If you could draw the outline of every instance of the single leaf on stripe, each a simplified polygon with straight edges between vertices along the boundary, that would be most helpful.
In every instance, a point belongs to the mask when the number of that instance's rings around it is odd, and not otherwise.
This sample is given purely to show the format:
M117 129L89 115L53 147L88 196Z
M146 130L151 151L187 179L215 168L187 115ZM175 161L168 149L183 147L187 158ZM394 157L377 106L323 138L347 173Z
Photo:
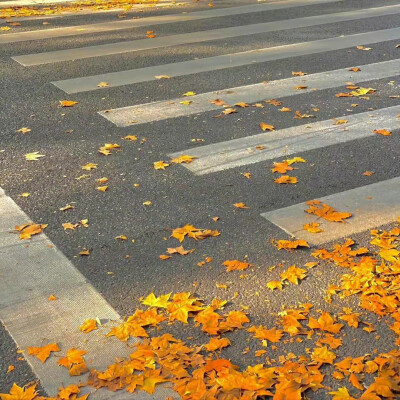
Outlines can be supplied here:
M29 355L33 355L35 356L43 363L48 359L52 352L57 352L61 351L57 343L53 343L40 347L27 347L28 353Z

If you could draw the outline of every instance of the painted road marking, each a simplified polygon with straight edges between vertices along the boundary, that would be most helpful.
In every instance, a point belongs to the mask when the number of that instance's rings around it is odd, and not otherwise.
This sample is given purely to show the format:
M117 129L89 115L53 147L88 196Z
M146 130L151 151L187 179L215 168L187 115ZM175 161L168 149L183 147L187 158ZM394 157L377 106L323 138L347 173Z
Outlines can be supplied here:
M104 345L104 336L114 324L109 322L106 329L102 328L85 335L77 329L85 319L97 317L101 320L118 322L122 319L117 313L62 253L54 245L44 234L38 235L30 241L20 240L17 234L11 233L15 226L29 222L29 218L0 187L0 319L18 346L25 350L27 346L39 346L44 345L43 339L58 343L64 355L68 348L75 347L89 351L85 360L92 360L88 367L102 370L115 361L115 357L127 357L133 351L116 338L107 338L107 345ZM66 368L57 366L57 357L52 357L42 364L36 357L24 355L49 396L56 396L58 386L85 381L87 377L70 377ZM131 394L123 391L115 393L107 391L97 391L89 397L96 400L103 399L123 400L132 398ZM172 391L162 388L156 398L164 399L168 396L178 397ZM58 301L47 301L50 293L58 297ZM154 397L140 395L134 398L150 399Z
M172 23L178 23L199 20L209 18L214 18L227 16L242 15L248 13L262 12L303 6L330 3L336 2L339 0L317 0L313 1L305 0L300 1L294 0L287 0L274 3L258 4L254 4L243 6L215 9L185 13L149 17L138 19L131 19L120 21L116 21L75 26L24 32L10 33L0 36L0 43L10 43L51 38L72 36L100 32L105 32L132 28L153 26Z
M67 61L119 54L174 46L230 38L291 29L348 21L352 21L367 18L391 15L400 11L400 5L389 6L337 13L285 20L263 23L202 31L159 37L149 40L148 38L144 39L106 44L70 49L23 55L11 57L23 66L30 66Z
M218 112L222 109L209 102L218 98L232 105L238 102L252 103L268 99L298 95L310 92L343 86L347 80L356 83L372 80L385 78L398 75L400 71L400 60L392 60L373 64L361 65L361 71L354 73L347 68L317 73L299 77L294 77L271 81L266 84L261 83L231 88L224 90L204 93L190 97L192 103L188 106L179 103L187 98L180 98L137 105L98 112L104 117L119 127L124 127L134 124L146 123L211 111ZM293 89L299 85L304 85L309 87L301 91ZM97 80L97 84L101 81Z
M184 150L169 155L172 159L182 154L189 154L197 158L193 162L183 165L196 175L203 175L241 166L278 158L284 156L307 151L376 135L374 129L386 129L391 130L398 129L400 125L398 115L400 111L400 105L391 107L339 117L349 121L343 125L333 125L333 119L289 128L255 135ZM255 146L265 146L260 151Z
M261 214L261 216L265 218L291 235L297 238L306 240L311 244L317 245L339 239L389 223L396 221L400 214L400 177L395 178L331 195L318 199L323 203L327 204L342 212L349 212L353 214L352 218L347 219L345 223L329 222L304 212L308 207L305 203L302 203ZM303 229L303 225L312 222L319 222L324 232L316 234L309 233Z

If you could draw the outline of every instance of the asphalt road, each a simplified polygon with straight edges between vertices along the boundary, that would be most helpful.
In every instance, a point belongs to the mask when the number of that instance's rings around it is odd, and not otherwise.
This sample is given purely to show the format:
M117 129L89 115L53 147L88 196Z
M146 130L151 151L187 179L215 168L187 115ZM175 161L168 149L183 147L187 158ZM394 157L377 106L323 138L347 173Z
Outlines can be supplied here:
M283 161L283 157L197 177L181 165L172 165L163 171L153 169L153 161L168 160L168 154L261 133L259 122L273 124L277 130L398 105L400 92L398 72L387 78L363 82L361 86L377 89L369 100L335 97L336 93L346 91L345 85L294 96L279 97L285 107L316 116L309 120L297 119L273 106L240 108L237 113L215 118L219 110L119 128L99 115L98 111L176 98L189 91L200 93L292 77L292 70L310 74L398 59L400 39L371 44L372 51L362 51L354 47L286 58L159 80L67 95L53 85L52 81L178 62L269 47L305 42L399 27L399 14L291 29L204 42L24 67L10 57L119 42L146 38L146 30L153 30L158 37L215 29L349 11L354 11L355 19L359 9L399 4L397 0L349 0L293 8L128 29L101 33L0 44L0 186L35 222L48 224L46 234L74 265L121 315L130 315L140 305L139 298L153 292L159 294L192 290L207 303L216 297L231 299L237 291L238 295L227 307L228 311L246 305L253 325L271 324L271 317L285 305L289 307L307 301L324 310L340 311L343 303L326 304L323 299L326 287L337 280L344 271L334 266L314 268L299 286L290 285L277 294L264 287L268 281L279 278L279 268L269 272L270 267L280 263L301 265L311 260L310 249L283 254L270 244L270 238L285 239L289 236L278 227L261 217L262 213L400 176L399 129L393 130L391 136L376 135L298 153L308 161L295 171L297 185L277 185L270 170L272 161ZM0 392L7 392L13 382L23 384L36 379L30 368L22 359L5 328L0 328ZM393 335L383 322L380 326L381 341L371 343L366 332L348 329L346 345L337 350L338 356L365 354L374 350L387 351L393 348ZM94 13L49 19L49 25L42 25L42 18L25 21L0 36L20 32L118 20L116 13ZM220 230L221 236L196 242L186 238L184 248L196 250L190 255L163 260L158 259L169 248L180 244L170 237L171 230L186 224ZM259 362L254 358L257 342L249 341L247 332L236 332L228 336L234 344L221 354L242 367ZM209 9L206 1L128 13L127 18L175 14ZM240 272L226 273L221 264L225 259L241 259L245 257L256 266L241 279ZM197 344L208 340L199 330L170 326L172 333L185 339L190 335ZM89 228L65 232L61 223L78 221L89 218ZM96 152L105 143L118 143L122 148L106 157ZM252 1L229 2L215 1L214 9L256 3ZM360 245L368 245L370 234L366 231L351 236ZM96 191L97 179L106 176L109 180L107 193ZM24 154L37 151L46 156L35 162L25 161ZM59 108L59 101L68 99L80 102L72 108ZM88 162L98 163L98 169L88 172L80 168ZM208 255L214 260L201 268L196 265ZM250 209L235 210L233 203L244 202ZM137 135L138 142L120 140L125 135ZM300 344L290 344L284 351L300 351ZM92 250L89 257L76 256L83 248ZM363 318L374 323L375 317L362 310ZM62 206L74 203L74 210L58 211ZM228 290L216 288L215 282L228 284ZM32 130L24 135L16 131L23 126ZM324 399L329 395L321 391L313 398ZM127 235L127 241L114 240L117 235ZM8 365L15 365L15 371L6 374ZM251 179L245 179L242 172L251 172ZM362 175L367 170L376 172L371 176ZM29 197L20 197L23 192L31 193ZM252 351L241 354L248 345ZM327 386L338 387L328 379ZM77 180L84 173L89 178Z

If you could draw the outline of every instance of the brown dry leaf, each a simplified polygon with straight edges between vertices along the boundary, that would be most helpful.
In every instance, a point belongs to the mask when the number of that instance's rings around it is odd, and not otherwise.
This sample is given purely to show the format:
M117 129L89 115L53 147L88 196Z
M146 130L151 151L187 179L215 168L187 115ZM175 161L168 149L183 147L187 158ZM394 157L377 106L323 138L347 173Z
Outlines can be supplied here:
M311 233L319 233L324 231L324 230L320 228L320 223L313 222L313 223L304 224L303 227L303 229Z
M165 170L165 168L170 166L170 164L166 163L163 161L158 161L153 163L154 165L154 169L158 170L162 169L160 170Z
M337 98L344 97L352 97L354 96L350 93L344 93L343 92L335 94L335 97L339 97Z
M298 85L300 86L296 86L295 89L298 90L303 90L308 88L308 86L302 85Z
M63 107L71 107L79 103L75 101L66 100L62 100L61 102L60 100L60 106Z
M84 333L88 333L94 330L97 330L98 326L97 327L98 323L95 319L88 319L83 322L83 324L78 328Z
M297 248L302 247L310 247L308 243L304 240L296 240L292 241L288 240L279 240L275 241L271 240L271 243L279 250L284 249L290 251Z
M335 121L333 125L337 125L346 124L348 123L348 120L342 119L334 119L334 121Z
M168 248L167 251L168 254L175 254L186 255L191 253L194 252L194 249L189 250L185 250L182 245L178 247L174 248Z
M287 175L283 175L279 178L275 179L274 180L275 183L284 184L295 184L298 182L297 177L292 177Z
M283 103L282 102L275 99L270 99L272 100L265 100L265 103L270 104L276 106L281 106Z
M235 106L243 108L249 107L250 105L244 102L239 102L233 105Z
M209 102L218 106L227 106L227 104L225 103L226 102L220 99L216 99L214 100L210 100Z
M18 226L17 224L14 229L19 232L19 238L24 240L29 239L33 236L42 233L43 231L47 226L47 224L35 224L34 222Z
M259 124L260 128L264 131L274 131L275 129L276 128L272 125L268 124L262 122L262 123Z
M312 200L314 201L309 201L304 204L309 205L309 209L305 210L306 213L313 214L328 221L333 222L340 222L345 223L344 220L351 217L353 213L340 212L336 210L332 207L326 204L322 204L319 200Z
M378 130L374 130L374 133L379 134L385 136L389 136L391 135L391 131L384 129L380 129Z
M227 267L227 270L225 271L229 272L235 270L244 270L250 267L253 267L253 265L249 263L240 261L238 260L227 260L223 262L222 265Z
M234 203L234 206L239 209L249 209L249 207L245 205L246 204L241 202L239 203Z
M186 163L190 163L194 161L196 158L195 156L185 155L180 155L179 157L171 159L171 163L172 162L176 164Z
M279 109L279 111L284 112L288 112L292 111L290 108L286 107L281 107L283 108Z
M169 255L165 255L163 254L158 257L162 260L166 260L171 258L171 256Z
M29 355L33 355L35 356L43 363L48 359L52 352L58 352L60 351L59 347L57 343L53 343L40 347L27 347L28 353Z

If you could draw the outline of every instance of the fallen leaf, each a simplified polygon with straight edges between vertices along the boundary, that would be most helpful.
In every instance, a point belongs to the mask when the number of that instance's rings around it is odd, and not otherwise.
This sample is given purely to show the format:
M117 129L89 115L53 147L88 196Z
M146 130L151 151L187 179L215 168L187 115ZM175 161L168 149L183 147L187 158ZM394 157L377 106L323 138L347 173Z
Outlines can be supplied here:
M45 157L45 155L40 155L38 151L34 152L25 154L25 159L29 161L36 161L40 159L38 158Z
M179 157L171 159L171 163L172 162L176 164L186 163L190 163L194 161L196 158L195 156L185 155L180 155Z
M274 167L270 170L274 173L278 172L283 174L287 172L288 171L292 171L293 169L294 168L289 165L288 161L284 161L280 163L274 162Z
M35 356L43 363L49 358L52 352L57 352L61 351L57 343L53 343L40 347L27 347L28 353L29 355L33 355Z
M229 272L235 270L244 270L250 267L253 267L253 265L249 263L240 261L238 260L227 260L223 262L222 265L227 267L227 270L225 271Z
M94 319L88 319L83 322L83 324L78 329L84 333L88 333L92 331L97 329L97 326L98 322Z
M298 90L303 90L308 88L308 86L302 85L298 85L300 86L296 86L295 89Z
M32 131L30 130L32 129L25 127L23 127L19 129L16 131L24 134Z
M272 125L264 123L260 123L259 125L262 130L265 131L274 131L275 129L276 128Z
M303 227L303 229L311 233L319 233L324 231L320 228L320 223L313 222L313 223L304 224Z
M209 102L218 106L227 106L227 104L225 103L226 102L220 99L216 99L214 100L209 100Z
M106 185L102 185L104 186L100 186L96 187L97 190L103 192L107 191L108 190L108 186Z
M334 121L335 121L333 125L336 125L347 124L348 120L342 119L334 119Z
M228 115L233 113L237 113L237 110L233 108L229 107L227 108L225 108L222 112L223 114Z
M385 136L389 136L391 135L391 131L383 129L376 130L375 128L374 133L379 134Z
M186 100L184 101L180 101L180 104L187 105L187 106L191 104L193 102L190 100Z
M295 76L303 76L308 74L301 71L299 71L295 72L297 71L292 71L292 75Z
M350 218L353 213L339 212L332 207L326 204L321 204L321 202L317 200L312 201L305 202L309 207L309 209L305 210L306 213L313 214L328 221L333 222L340 222L345 223L344 220Z
M357 46L358 51L359 50L368 51L372 50L372 48L366 47L359 45L361 46Z
M366 171L362 174L365 176L371 176L376 172L372 171Z
M102 87L109 87L109 83L107 82L101 82L96 86L101 88Z
M162 169L160 170L165 170L166 166L167 167L171 165L162 161L158 161L153 163L154 165L154 169L158 170Z
M36 384L35 384L31 386L24 387L20 387L15 383L13 383L13 385L10 390L9 394L0 394L1 400L35 400L37 397L38 392L36 390ZM5 30L2 28L0 28L0 30Z
M174 248L168 248L167 251L168 254L175 254L186 255L191 253L195 250L194 249L190 250L185 250L182 245L178 247Z
M93 163L88 163L81 167L83 170L87 170L89 171L93 169L96 169L98 165Z
M52 294L48 297L48 301L55 301L59 299L54 295Z
M240 174L242 174L242 175L248 179L251 179L251 173L249 172L245 172Z
M249 107L249 104L248 104L244 102L239 102L233 105L235 106L243 108Z
M154 77L157 79L168 79L172 78L168 75L158 75Z
M6 373L9 373L13 371L14 369L15 371L15 366L13 365L9 365L7 370Z
M79 103L75 101L66 100L62 100L61 102L60 100L60 106L63 107L71 107Z
M279 111L284 112L288 112L292 111L290 108L286 107L281 107L283 108L279 109Z
M189 91L185 93L182 95L187 97L189 96L193 96L197 94L196 93L192 91Z
M242 202L240 203L234 203L234 206L239 209L247 209L250 208L246 206L244 202L243 204Z
M33 236L42 233L43 231L47 226L47 224L35 224L34 222L18 226L17 224L14 229L19 232L19 238L24 240L29 239Z
M121 139L133 141L137 141L138 140L137 136L133 135L128 135L126 136Z
M216 338L211 338L208 344L204 346L208 351L213 351L220 350L230 345L232 343L226 338L220 338L222 339Z
M350 68L349 71L356 72L360 72L361 70L361 69L357 67L352 67L354 68Z
M298 182L297 177L292 177L287 175L283 175L279 178L275 179L274 180L275 183L284 184L295 184Z
M288 240L278 240L273 242L271 241L274 246L279 250L283 249L288 250L297 249L295 248L302 247L310 247L306 241L304 240L296 240L292 241Z

